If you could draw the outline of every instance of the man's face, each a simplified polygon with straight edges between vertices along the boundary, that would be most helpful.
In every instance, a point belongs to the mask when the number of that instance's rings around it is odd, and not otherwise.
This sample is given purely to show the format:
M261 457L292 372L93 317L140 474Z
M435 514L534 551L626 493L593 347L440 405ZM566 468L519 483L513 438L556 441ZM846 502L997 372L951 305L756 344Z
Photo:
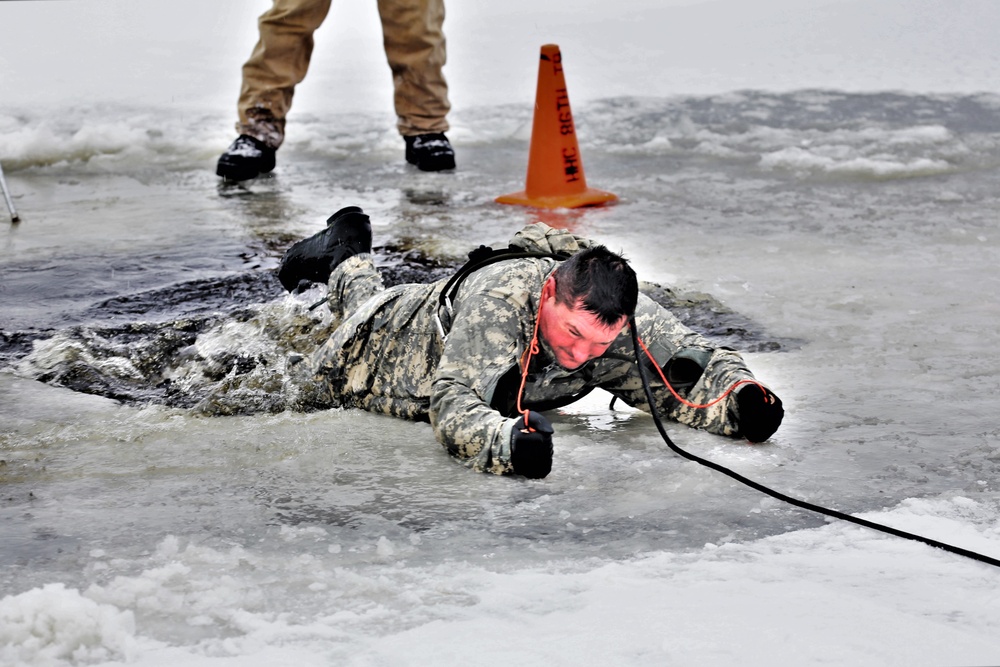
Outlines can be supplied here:
M581 301L571 307L558 302L555 297L554 289L549 289L550 281L542 293L542 303L539 326L542 337L554 353L556 363L564 369L573 370L587 362L602 355L619 335L627 320L624 316L613 326L605 326L597 316L583 309Z

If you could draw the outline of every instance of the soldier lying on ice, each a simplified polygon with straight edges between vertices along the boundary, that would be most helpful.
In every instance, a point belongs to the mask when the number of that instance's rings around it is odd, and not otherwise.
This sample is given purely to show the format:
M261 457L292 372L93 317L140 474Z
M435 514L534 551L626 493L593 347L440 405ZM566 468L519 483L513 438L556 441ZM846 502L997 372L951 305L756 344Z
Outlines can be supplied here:
M429 420L440 443L478 471L545 478L552 466L552 426L540 412L569 404L597 386L634 407L649 411L627 323L634 314L639 336L659 368L643 357L659 414L686 425L758 443L775 433L784 415L780 399L753 378L738 352L718 346L681 324L670 312L638 292L636 275L623 258L587 240L539 223L526 227L512 239L510 249L559 256L506 258L473 270L442 300L447 281L384 288L371 256L372 236L369 218L357 207L347 207L332 215L325 230L292 246L283 258L278 277L288 291L303 282L328 282L330 307L340 324L303 370L310 377L300 402L310 407L351 406L413 420Z

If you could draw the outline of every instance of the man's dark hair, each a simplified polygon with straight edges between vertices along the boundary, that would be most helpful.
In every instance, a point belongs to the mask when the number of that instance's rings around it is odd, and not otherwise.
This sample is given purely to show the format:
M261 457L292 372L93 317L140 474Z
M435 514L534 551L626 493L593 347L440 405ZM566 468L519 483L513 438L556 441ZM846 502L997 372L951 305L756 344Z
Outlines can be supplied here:
M612 252L601 244L577 253L558 266L553 275L555 279L555 294L557 302L574 308L580 300L585 311L595 314L602 325L612 326L618 323L622 316L631 317L635 311L638 295L637 275L621 255Z

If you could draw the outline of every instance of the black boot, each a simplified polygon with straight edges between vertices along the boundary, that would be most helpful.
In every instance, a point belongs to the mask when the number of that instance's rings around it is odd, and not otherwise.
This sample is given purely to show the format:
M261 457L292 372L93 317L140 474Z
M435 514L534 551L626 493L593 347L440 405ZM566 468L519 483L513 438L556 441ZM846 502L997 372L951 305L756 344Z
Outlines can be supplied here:
M333 269L349 257L359 254L372 252L372 231L369 217L358 206L348 206L334 213L327 221L327 228L308 238L294 244L286 251L278 270L279 280L285 289L291 293L303 280L313 283L326 283Z
M229 181L242 181L254 178L262 173L268 173L274 169L276 162L275 155L276 151L257 139L248 135L241 134L227 149L220 157L217 166L217 175Z
M447 137L442 133L434 133L404 137L406 147L405 156L408 163L416 165L421 171L438 171L454 169L456 165L454 151Z

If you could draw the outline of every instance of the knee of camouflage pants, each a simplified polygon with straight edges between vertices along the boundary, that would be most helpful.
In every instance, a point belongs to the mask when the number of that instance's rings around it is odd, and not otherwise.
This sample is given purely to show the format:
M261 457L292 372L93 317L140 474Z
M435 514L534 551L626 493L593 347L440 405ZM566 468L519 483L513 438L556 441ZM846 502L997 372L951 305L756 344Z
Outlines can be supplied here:
M371 254L359 254L347 259L334 269L328 281L329 299L329 307L335 318L335 326L348 317L373 296L385 290L381 277L376 268Z
M325 377L316 374L309 360L298 355L294 355L286 361L285 378L285 383L282 389L285 398L284 403L287 410L299 412L309 412L337 407L341 404L338 398L339 394Z

